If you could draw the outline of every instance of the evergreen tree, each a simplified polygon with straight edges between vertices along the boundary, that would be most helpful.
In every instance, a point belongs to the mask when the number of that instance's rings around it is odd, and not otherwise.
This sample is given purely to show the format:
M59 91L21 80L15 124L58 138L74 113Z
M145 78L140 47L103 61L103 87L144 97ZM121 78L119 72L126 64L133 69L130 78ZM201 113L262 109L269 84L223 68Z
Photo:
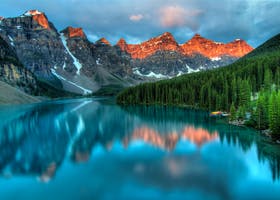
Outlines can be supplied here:
M253 95L255 95L255 94L258 90L257 89L256 78L254 75L251 79L251 84L252 90L251 90Z
M239 106L238 109L237 114L236 114L238 119L241 120L245 120L246 111L245 106Z
M232 102L236 103L234 104L237 105L236 102L237 104L237 87L236 80L237 79L233 78L232 83Z
M277 110L277 118L276 125L278 128L277 132L274 134L276 134L280 135L280 92L279 90L276 98Z
M275 76L275 82L277 90L280 90L280 68L277 68Z
M213 106L212 105L212 93L211 86L212 85L208 84L208 88L207 92L208 90L207 94L208 96L207 100L208 104L208 110L212 110Z
M243 106L245 110L248 110L249 105L251 96L251 91L250 86L248 80L242 80L244 81L240 81L239 90L239 106Z
M262 92L260 92L258 100L257 99L256 109L253 115L254 119L254 120L256 123L256 127L261 130L263 130L267 128L268 126L268 113L266 104L268 103L267 100L266 95Z
M222 105L223 109L225 109L227 111L229 111L229 90L227 81L225 81L223 91L223 96L222 101L223 107Z
M269 127L273 134L279 134L280 136L280 92L276 93L275 91L270 95L269 104Z
M266 69L265 71L264 80L264 87L265 91L271 91L272 81L272 73L270 69Z
M272 133L276 133L278 130L278 121L277 123L278 115L277 117L278 113L277 96L275 92L274 92L270 95L269 104L269 127L272 132Z
M230 109L230 121L232 121L236 119L236 107L235 109L234 103L232 103Z

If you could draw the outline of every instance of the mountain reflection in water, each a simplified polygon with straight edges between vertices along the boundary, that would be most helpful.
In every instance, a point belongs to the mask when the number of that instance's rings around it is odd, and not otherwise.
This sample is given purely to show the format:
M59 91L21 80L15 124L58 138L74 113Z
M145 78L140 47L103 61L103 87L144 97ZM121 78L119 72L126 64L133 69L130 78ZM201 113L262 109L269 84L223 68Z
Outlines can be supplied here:
M191 126L186 126L183 131L182 133L178 133L175 131L170 133L164 134L159 133L154 130L144 126L145 127L136 128L130 136L124 140L129 142L126 143L128 143L134 140L141 140L145 142L153 145L162 149L169 150L173 150L176 146L177 142L180 140L188 140L195 144L199 147L208 142L217 139L218 137L217 131L211 134L206 130L202 128L200 128L196 129L195 127Z
M164 188L189 186L194 187L206 187L210 190L228 191L224 188L228 186L227 179L233 180L246 174L244 163L239 162L240 153L234 153L234 149L239 149L246 155L252 152L256 152L259 163L268 163L271 171L270 180L279 179L280 165L279 147L267 141L257 133L251 130L230 126L222 122L209 119L207 113L200 111L195 111L170 107L149 106L121 107L117 106L109 100L101 100L83 99L81 100L68 100L39 104L30 106L18 115L13 115L17 108L9 112L14 116L1 117L7 115L7 109L0 109L0 117L4 120L0 121L0 171L3 177L34 176L43 182L47 182L54 178L65 162L80 163L86 163L93 159L99 157L95 154L103 149L107 156L99 159L100 165L103 161L106 174L114 173L107 167L114 166L115 170L114 176L125 179L131 176L141 182L159 186ZM227 158L233 161L232 165L228 165ZM227 198L230 194L224 192L223 197ZM228 174L225 170L229 171L233 174ZM23 111L22 107L17 109Z

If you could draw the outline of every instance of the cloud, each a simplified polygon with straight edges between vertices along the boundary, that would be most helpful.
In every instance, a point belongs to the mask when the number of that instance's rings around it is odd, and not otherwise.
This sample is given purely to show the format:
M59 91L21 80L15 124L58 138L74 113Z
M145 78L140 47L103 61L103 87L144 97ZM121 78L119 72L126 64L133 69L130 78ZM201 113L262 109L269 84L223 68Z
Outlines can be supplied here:
M188 9L178 5L176 6L166 6L161 8L159 12L160 16L160 22L163 27L171 28L176 27L180 27L187 26L194 30L198 28L197 18L202 12L201 10L195 9Z
M138 15L132 15L128 18L132 21L136 21L134 22L140 21L145 17L141 14L136 14Z

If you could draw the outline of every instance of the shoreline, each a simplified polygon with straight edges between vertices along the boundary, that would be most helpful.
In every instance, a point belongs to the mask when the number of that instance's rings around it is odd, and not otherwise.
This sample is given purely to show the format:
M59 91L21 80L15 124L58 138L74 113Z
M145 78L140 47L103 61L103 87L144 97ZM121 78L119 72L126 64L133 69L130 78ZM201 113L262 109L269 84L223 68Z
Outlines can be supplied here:
M245 120L235 120L233 121L228 121L228 124L235 126L250 128L252 128L257 131L259 131L262 136L266 136L265 137L270 139L273 143L280 144L280 136L276 137L278 138L273 138L276 136L272 134L270 129L260 130L253 127L247 126L245 122Z

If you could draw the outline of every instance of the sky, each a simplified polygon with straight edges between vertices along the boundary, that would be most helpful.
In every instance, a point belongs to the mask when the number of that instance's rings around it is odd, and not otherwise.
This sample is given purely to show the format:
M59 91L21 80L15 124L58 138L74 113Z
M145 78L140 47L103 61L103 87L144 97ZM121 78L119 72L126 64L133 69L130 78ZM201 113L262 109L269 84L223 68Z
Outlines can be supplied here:
M251 46L256 47L280 32L280 0L1 0L0 7L0 16L7 17L13 17L21 15L27 10L36 9L45 13L50 21L53 22L57 29L61 30L68 26L78 27L82 27L90 40L94 42L100 38L104 37L114 44L122 37L129 43L138 43L166 32L172 33L178 43L184 43L192 37L195 33L199 33L204 37L220 42L229 42L235 39L245 39Z

